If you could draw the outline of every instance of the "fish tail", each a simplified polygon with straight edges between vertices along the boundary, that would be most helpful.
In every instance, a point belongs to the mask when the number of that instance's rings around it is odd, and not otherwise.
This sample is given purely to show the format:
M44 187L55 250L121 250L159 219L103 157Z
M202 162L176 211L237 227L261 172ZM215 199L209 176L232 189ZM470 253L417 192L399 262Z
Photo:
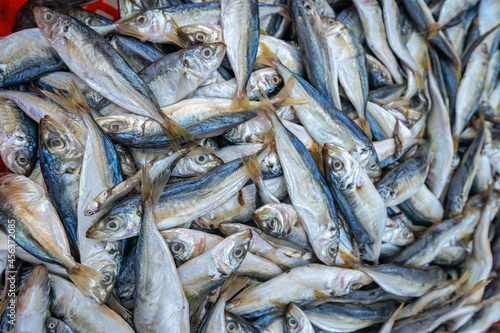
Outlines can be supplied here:
M250 101L246 92L246 91L238 89L235 93L233 97L230 109L233 111L247 110L251 110L252 108Z
M276 64L279 64L280 62L279 58L277 57L275 53L270 50L268 46L261 42L259 44L260 51L261 49L261 55L257 56L255 61L262 64L273 67L276 67Z
M373 136L371 130L369 123L366 118L358 118L358 122L360 127L370 139L371 140Z
M458 153L457 152L458 147L459 143L459 139L458 136L454 135L453 136L453 140L454 150L454 154Z
M293 88L295 85L296 81L295 77L291 76L285 83L282 89L273 97L272 102L273 104L277 104L279 107L292 106L301 105L305 105L309 103L305 100L300 98L294 97L289 97L292 93Z
M234 296L248 285L249 285L251 281L250 279L251 278L234 275L229 278L226 281L221 288L221 292L220 297L221 298L227 301L234 297Z
M189 45L187 41L180 37L178 32L180 31L178 24L171 18L170 17L170 22L172 25L172 31L166 31L165 36L175 44L180 47L183 48L188 47Z
M339 254L341 259L349 266L353 268L356 268L360 266L360 259L355 257L351 254L339 248L338 250L338 254Z
M280 9L279 14L280 15L287 20L292 21L290 14L290 11L289 6L281 4L279 5L278 5Z
M260 165L258 158L256 154L252 154L247 156L242 157L242 161L245 168L250 177L255 184L257 184L261 182L263 178L263 177Z
M141 182L141 197L143 206L147 206L153 211L156 206L161 195L170 177L170 172L166 172L156 179L156 182L152 179L150 174L151 166L148 162L142 167Z
M184 138L192 142L194 139L191 133L185 129L180 125L170 118L165 115L161 124L163 131L172 147L176 151L180 151L180 145L179 138Z
M108 299L106 303L109 307L123 318L126 319L131 318L131 312L122 306L114 296L115 295L111 294Z
M47 91L42 91L42 93L50 99L64 108L78 115L83 119L83 114L92 114L86 100L81 91L78 87L74 80L70 80L68 90L68 95L64 94L57 90L56 93L51 93Z
M405 302L402 302L400 305L394 312L391 316L384 324L379 332L391 332L394 324L400 315L403 311L405 307Z
M428 23L428 39L430 40L434 38L440 31L442 27L441 26L438 22Z
M76 262L75 266L67 270L69 277L77 287L83 293L88 296L94 299L97 303L102 304L105 302L107 294L104 287L105 276L91 268Z

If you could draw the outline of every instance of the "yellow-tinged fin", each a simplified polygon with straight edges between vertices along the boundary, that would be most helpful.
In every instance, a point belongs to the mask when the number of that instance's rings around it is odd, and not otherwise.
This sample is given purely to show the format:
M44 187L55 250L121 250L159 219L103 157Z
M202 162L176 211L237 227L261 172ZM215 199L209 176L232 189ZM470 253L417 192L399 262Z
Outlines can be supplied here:
M245 168L250 177L255 184L259 183L263 180L263 176L261 170L260 164L258 158L256 154L252 154L247 156L242 157L242 161Z
M428 40L430 40L434 38L440 31L441 30L441 26L438 22L428 23Z
M352 268L357 268L361 266L360 259L355 257L349 253L339 248L338 253L339 254L341 259L349 266Z
M175 151L179 151L181 148L179 138L184 138L190 141L194 141L194 138L190 132L185 129L180 125L170 118L164 115L163 117L163 121L160 125L162 126L163 131L167 138L170 144Z
M276 110L273 105L269 99L269 98L265 92L261 87L259 92L258 97L261 103L261 109L271 121L274 116L280 123L281 121L277 114Z
M123 318L128 319L132 317L131 312L122 306L114 296L115 295L111 294L108 299L106 303L109 307Z
M235 94L233 96L231 105L230 109L233 111L247 110L251 110L252 106L249 99L247 94L246 89L244 91L236 90Z
M281 7L280 8L279 14L284 18L289 21L292 21L290 14L290 10L288 5L285 5L281 4L277 6Z
M67 88L68 94L66 95L57 90L55 94L47 91L42 91L42 93L53 101L61 106L66 109L73 112L74 114L78 115L83 119L83 114L87 114L91 115L91 111L89 107L85 98L80 90L74 80L70 80L68 90Z
M165 35L168 39L172 41L173 43L182 48L185 48L190 46L188 42L183 39L179 37L178 31L180 30L178 25L171 17L170 19L170 23L172 24L172 28L173 32L166 32Z
M67 270L68 275L71 280L82 293L90 297L100 304L104 304L106 300L107 294L104 284L105 280L106 279L104 275L87 266L77 263L73 267Z
M305 105L310 104L305 100L300 98L290 97L293 89L296 83L295 77L291 76L285 83L283 87L272 99L272 105L276 104L280 107L288 106ZM260 94L265 95L262 89Z
M455 155L457 152L459 143L459 139L458 137L454 135L453 137L454 153Z
M268 66L275 67L276 63L281 63L279 59L274 52L271 51L268 46L261 42L259 42L259 47L261 51L261 55L257 56L255 62L263 64Z
M269 35L265 30L259 29L259 34L262 35Z
M358 122L359 126L362 130L368 137L371 141L373 137L369 123L366 118L358 118Z
M241 276L233 275L227 279L221 288L221 292L219 297L227 301L234 297L238 293L250 284L251 282L250 278Z
M165 172L164 174L157 178L156 182L153 181L150 174L151 168L151 164L147 163L142 167L141 184L141 197L143 205L149 207L153 212L163 191L170 177L170 172Z

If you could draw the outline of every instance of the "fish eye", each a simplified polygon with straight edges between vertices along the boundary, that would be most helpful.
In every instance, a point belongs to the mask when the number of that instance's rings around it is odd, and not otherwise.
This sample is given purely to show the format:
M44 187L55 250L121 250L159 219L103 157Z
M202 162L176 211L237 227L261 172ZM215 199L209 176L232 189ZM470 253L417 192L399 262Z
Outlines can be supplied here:
M47 327L49 329L54 329L56 326L56 324L52 322L48 324Z
M270 229L274 230L274 228L275 230L278 224L277 220L274 218L270 220L268 224Z
M108 230L114 231L118 229L118 223L117 223L113 220L109 221L108 221L106 226Z
M172 252L173 253L177 255L183 252L184 250L184 246L183 244L178 242L175 242L171 244L170 248Z
M286 324L287 324L288 327L293 329L297 328L298 324L297 320L295 318L291 317L289 317Z
M374 163L370 165L370 169L373 170L377 168L379 166L375 163Z
M52 13L48 12L46 12L45 11L44 16L45 21L50 21L53 16Z
M108 284L109 283L112 281L112 277L110 273L106 273L102 274L104 275L104 283Z
M144 15L141 15L137 17L136 22L139 24L143 24L145 21L146 20Z
M336 171L338 171L342 169L343 167L343 163L341 161L337 160L333 163L333 169Z
M19 165L23 166L28 164L29 162L29 158L28 158L23 154L21 155L20 155L16 157L16 161Z
M211 49L209 48L205 48L202 52L202 54L204 58L208 58L212 56L213 53Z
M205 162L206 158L204 155L200 155L196 157L196 161L199 163L201 163Z
M206 38L206 35L204 33L200 32L199 31L196 35L196 40L200 42L205 42Z
M281 80L280 76L276 75L273 75L271 79L271 81L276 87L279 83L280 85Z
M63 141L56 137L57 138L54 138L50 139L48 143L50 148L56 149L60 149L64 148L64 144Z
M186 59L184 59L183 61L183 65L186 67L189 67L189 61Z
M330 246L328 249L328 253L333 256L334 255L338 254L337 253L337 248L334 246Z
M93 18L92 17L88 17L86 20L86 24L90 26L91 26L93 22Z
M244 247L242 246L238 246L240 247L236 247L233 252L234 256L238 259L239 259L243 257L245 253Z
M310 4L306 4L304 7L306 8L304 9L311 10L311 8Z
M234 321L232 320L228 320L226 323L226 331L230 333L236 332L238 328L238 324Z

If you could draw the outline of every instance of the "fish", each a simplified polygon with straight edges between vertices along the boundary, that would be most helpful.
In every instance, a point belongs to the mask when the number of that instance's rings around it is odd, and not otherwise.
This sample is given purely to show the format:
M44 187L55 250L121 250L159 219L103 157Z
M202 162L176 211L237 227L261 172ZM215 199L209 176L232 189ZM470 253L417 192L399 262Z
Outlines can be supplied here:
M359 271L317 264L312 264L305 266L292 269L286 274L277 277L252 288L245 290L227 303L226 309L235 314L248 318L253 318L261 316L276 310L284 310L291 301L298 304L312 300L318 297L327 296L334 293L336 295L344 295L365 285L371 283L372 279L367 275ZM284 293L279 286L286 286L288 292ZM294 284L287 281L296 281Z
M259 6L257 0L222 0L220 3L220 17L223 39L228 46L227 55L236 79L237 86L232 99L231 109L236 110L247 107L248 102L247 85L250 75L257 53L259 42Z
M168 174L157 181L161 184L155 184L150 175L150 171L146 165L142 170L141 192L142 208L142 219L135 259L135 280L134 325L137 330L156 330L166 326L178 332L189 332L189 304L182 288L182 284L176 269L175 263L169 248L156 226L154 212L163 187L168 180ZM168 281L167 285L163 285L163 281ZM156 288L152 288L157 282Z
M290 303L287 308L285 317L286 322L285 327L287 333L313 333L314 329L310 321L305 313L294 303Z
M15 242L29 253L41 260L56 264L64 268L68 275L85 296L91 297L98 303L103 303L105 299L104 284L104 276L91 268L76 262L71 255L68 241L62 224L54 208L42 187L38 185L25 176L3 173L0 179L0 195L2 202L0 209L0 223L6 231L9 225L15 224ZM35 244L32 240L37 240Z
M70 17L47 8L35 7L34 14L42 34L61 58L73 71L77 75L93 89L107 99L132 112L149 117L158 121L163 127L173 146L177 148L177 137L182 136L190 139L191 135L161 112L158 102L144 81L138 76L109 44L101 36L85 25ZM104 61L92 64L93 60L87 57L83 51L88 47L92 48ZM85 70L85 66L94 66L94 71L90 72Z
M28 117L15 103L8 99L0 98L0 124L1 128L0 135L0 153L2 160L9 170L17 174L24 175L29 175L35 166L36 160L36 153L38 146L37 126L35 122Z

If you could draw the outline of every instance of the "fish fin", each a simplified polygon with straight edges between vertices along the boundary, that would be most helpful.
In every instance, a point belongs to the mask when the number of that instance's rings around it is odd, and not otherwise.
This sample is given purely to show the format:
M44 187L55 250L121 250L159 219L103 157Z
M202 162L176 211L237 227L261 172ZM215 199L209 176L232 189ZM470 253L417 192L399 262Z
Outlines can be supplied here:
M248 285L249 285L251 281L250 278L241 276L233 275L227 279L221 288L221 292L219 297L227 301L234 297L238 293Z
M70 269L67 269L68 276L71 280L83 294L90 297L95 300L99 304L103 304L106 300L106 293L104 285L105 276L93 269L82 264L76 263L76 265Z
M359 126L363 131L369 138L371 140L373 137L369 123L366 118L358 118L358 122Z
M458 137L454 135L453 137L454 153L455 155L457 152L459 143L459 139Z
M167 116L163 116L163 121L160 125L162 126L163 131L167 138L170 144L175 151L180 151L180 145L179 138L184 138L190 141L194 141L194 138L190 132L185 129L180 125L176 122Z
M434 38L440 31L441 30L441 26L439 23L435 22L428 24L428 37L427 35L428 40L430 40Z
M252 155L244 156L242 157L242 161L245 168L247 172L252 180L256 185L262 181L263 177L260 165L258 158L256 154L250 154Z
M404 151L403 146L404 148L404 138L401 133L401 125L398 118L397 120L396 118L396 122L393 135L394 140L395 144L395 149L394 158L399 159L403 153Z
M294 97L290 97L293 89L296 83L295 77L291 76L285 83L283 87L272 99L272 105L276 104L280 107L291 106L302 105L306 105L309 103L305 100L300 98ZM261 93L262 95L262 90Z
M405 302L402 302L400 305L391 316L383 325L380 329L378 333L390 333L392 330L394 324L398 318L399 316L403 311L405 307Z
M339 248L338 253L339 256L340 254L340 258L349 266L353 268L357 268L361 266L360 259L355 257L351 254Z
M262 35L267 35L265 36L269 35L265 30L261 29L259 29L259 34Z
M122 318L127 319L132 317L131 312L122 306L118 301L113 294L111 294L108 299L106 303L107 307L108 306L114 311L122 317Z
M275 67L277 63L281 63L279 59L275 53L270 50L268 46L261 42L259 43L259 47L261 50L261 55L257 56L255 62L263 64L268 66Z
M178 33L179 29L179 27L177 23L171 18L170 17L170 21L174 32L166 32L165 35L168 39L170 39L173 43L182 48L185 48L189 46L189 45L186 41L179 37Z
M92 114L86 100L81 91L78 87L74 80L69 80L68 95L62 93L58 90L55 94L47 91L42 91L42 93L50 99L64 108L78 115L83 119L84 118L82 114Z
M233 97L230 109L233 111L247 110L251 110L252 108L249 98L246 91L241 91L237 90L233 96Z
M167 171L154 180L151 177L151 166L148 162L142 167L141 184L141 197L143 204L147 204L153 211L156 206L161 195L170 177L170 172Z
M285 5L282 4L278 5L280 8L280 10L278 14L282 16L284 18L289 21L292 21L292 19L290 15L290 10L288 5Z

